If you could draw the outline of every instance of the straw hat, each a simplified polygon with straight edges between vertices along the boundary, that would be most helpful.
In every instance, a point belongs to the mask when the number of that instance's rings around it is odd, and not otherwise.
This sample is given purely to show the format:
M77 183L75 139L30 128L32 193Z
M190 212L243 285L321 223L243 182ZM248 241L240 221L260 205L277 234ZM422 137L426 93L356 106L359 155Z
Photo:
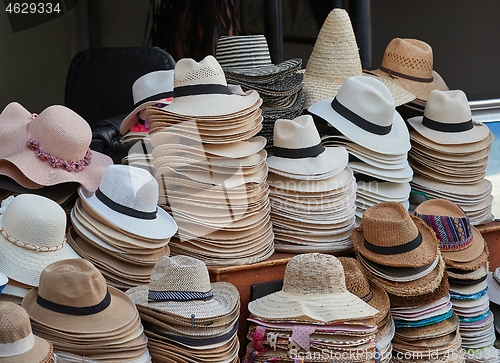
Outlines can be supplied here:
M485 140L489 134L489 129L485 124L473 122L471 111L466 94L461 90L452 90L448 91L434 90L430 92L425 108L424 115L415 117L408 119L408 123L419 133L426 138L434 142L441 144L458 144L475 143Z
M184 58L178 61L175 67L174 82L174 99L168 107L168 111L172 113L189 116L212 116L236 113L248 108L257 103L260 97L256 91L250 91L241 95L232 93L228 87L224 73L220 65L213 56L208 55L200 63L190 58Z
M351 237L354 248L366 258L372 261L383 265L395 267L420 267L433 262L439 252L437 239L432 229L419 218L409 214L402 204L395 202L383 202L364 210L361 226L353 230Z
M0 273L0 292L1 294L3 290L6 286L9 280L7 276L1 272Z
M53 362L53 347L51 342L33 334L29 317L26 311L22 307L11 302L6 302L0 301L0 363L49 363Z
M79 190L80 197L91 210L101 216L111 225L130 233L146 238L157 239L165 239L174 235L177 230L177 225L171 216L164 209L157 207L159 190L157 180L147 171L140 168L124 165L110 165L103 174L98 190L94 193L90 193L81 188Z
M475 227L471 225L468 217L460 207L451 201L444 199L432 199L422 202L415 210L415 215L419 217L433 229L439 241L439 246L442 256L446 259L461 262L471 261L480 256L484 249L485 242L481 234Z
M44 197L32 194L22 194L15 197L10 197L1 202L0 214L0 270L10 278L30 286L38 286L40 274L44 267L56 261L67 259L79 258L78 254L67 244L65 235L67 218L65 213L61 206L54 201Z
M132 88L133 99L135 108L130 114L125 117L120 126L120 134L124 135L129 131L130 127L137 123L139 119L138 113L150 106L157 104L167 105L172 102L174 83L174 69L169 70L161 70L148 73L140 77L133 83Z
M235 286L229 283L223 282L210 283L208 270L204 262L198 259L182 255L170 257L165 256L159 259L152 272L149 285L141 285L130 289L125 292L135 304L148 308L187 318L199 319L214 318L229 314L239 302L239 293Z
M494 272L489 272L487 276L488 293L490 301L498 305L500 305L500 267L497 267Z
M19 109L17 114L12 115L13 124L9 126L3 124L4 130L0 138L0 158L14 164L28 179L42 186L54 185L69 182L78 182L88 190L95 191L106 167L113 163L110 157L95 151L91 151L89 147L92 137L92 132L87 122L71 109L60 105L54 105L46 108L38 116L34 114L27 119L25 112Z
M71 259L52 263L44 268L41 274L39 288L31 289L23 300L22 305L28 313L31 319L51 329L81 334L82 338L87 334L113 332L130 323L137 318L138 314L134 304L124 293L113 287L107 285L105 279L96 267L85 259Z
M267 157L267 163L271 171L276 173L285 172L291 177L289 174L297 175L297 179L308 179L310 175L331 173L337 169L339 174L347 165L348 159L348 155L346 149L342 147L330 147L326 148L321 144L321 140L311 115L302 115L292 120L282 119L277 120L274 127L274 139L273 156Z
M346 79L352 76L368 76L363 74L361 61L355 36L349 16L345 9L333 9L328 15L320 30L305 70L303 82L303 89L305 96L304 108L308 108L313 104L324 99L335 96ZM415 96L393 82L383 80L393 96L393 101L398 106L413 100Z
M446 83L438 73L433 70L433 52L430 45L420 40L403 38L395 38L387 45L380 68L369 72L396 83L415 95L420 100L427 101L430 92L435 89L442 90L448 90Z
M387 87L381 82L375 78L359 76L354 76L346 79L335 98L330 98L320 101L309 107L309 112L322 118L355 143L375 152L392 155L406 153L411 147L408 130L403 119L395 109L395 103Z
M278 320L282 321L291 320L326 322L346 321L373 317L379 312L355 295L348 291L346 287L343 266L335 256L316 253L306 253L292 257L285 268L283 286L282 290L252 301L248 305L249 313L265 320Z

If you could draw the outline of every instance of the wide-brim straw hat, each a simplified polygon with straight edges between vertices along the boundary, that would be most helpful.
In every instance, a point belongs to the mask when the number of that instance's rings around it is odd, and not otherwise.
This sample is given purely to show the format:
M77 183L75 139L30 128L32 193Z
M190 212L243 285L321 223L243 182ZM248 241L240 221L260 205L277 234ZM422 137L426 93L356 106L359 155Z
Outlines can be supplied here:
M355 36L349 16L345 9L333 9L328 15L320 30L304 72L303 87L305 98L304 108L308 108L318 101L335 96L346 79L352 76L370 77L363 74L361 61ZM388 80L383 81L389 89L396 105L401 105L414 100L415 96L400 86Z
M279 291L250 302L248 308L251 314L264 320L324 322L334 322L373 318L379 312L355 295L348 291L346 287L343 267L339 260L334 256L317 253L307 253L292 257L285 268L283 288Z
M435 89L446 91L448 87L443 79L433 68L433 52L430 45L420 40L404 38L393 38L386 48L380 68L369 72L399 85L413 94L420 100L427 101L430 92Z
M323 119L352 141L368 149L379 153L392 155L406 153L411 147L409 133L406 125L403 119L395 109L395 103L387 87L381 82L375 78L358 76L353 76L346 79L335 98L326 98L309 107L309 112Z
M43 110L40 114L29 117L23 112L19 112L12 116L13 124L3 125L3 131L0 140L0 159L8 161L13 164L29 179L39 185L47 186L70 182L77 182L90 191L96 190L106 167L112 164L111 158L96 151L91 151L89 147L92 139L92 132L87 122L81 117L69 108L59 105L52 105Z
M449 286L448 277L446 269L444 269L443 277L436 288L431 292L414 296L402 296L393 294L388 291L389 300L390 298L391 307L412 307L419 306L432 303L440 299L449 294Z

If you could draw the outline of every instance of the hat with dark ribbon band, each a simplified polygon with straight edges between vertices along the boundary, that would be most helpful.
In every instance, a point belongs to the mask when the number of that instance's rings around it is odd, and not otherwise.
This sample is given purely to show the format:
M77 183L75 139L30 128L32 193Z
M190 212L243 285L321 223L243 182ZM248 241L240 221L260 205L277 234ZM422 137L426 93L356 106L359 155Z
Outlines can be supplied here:
M95 195L100 201L113 210L120 213L133 217L143 219L151 220L156 219L157 211L149 212L139 211L129 207L124 206L115 202L108 197L99 189L96 189Z
M174 98L178 98L178 97L198 95L205 94L224 94L231 95L232 93L228 87L224 85L218 84L195 84L193 85L189 85L177 87L174 88Z
M108 290L106 294L102 301L96 305L83 307L75 307L59 304L48 300L38 295L36 300L39 305L49 310L60 313L64 314L82 316L94 314L101 312L109 306L111 302L111 296Z
M325 151L325 147L321 143L314 146L296 149L287 148L275 146L273 148L273 155L279 157L294 159L313 157L316 157Z
M459 123L448 123L438 122L428 118L424 115L422 119L422 125L423 125L431 129L436 131L447 132L460 132L467 131L473 129L473 124L472 120L467 121Z
M213 294L211 290L207 292L189 291L156 291L148 290L148 300L153 301L188 301L201 300L205 301L209 300L213 298Z
M419 231L417 236L412 240L406 243L400 245L388 246L379 246L375 245L364 239L364 246L371 252L383 255L387 255L398 254L408 252L413 250L420 246L422 242L422 235Z
M147 102L155 101L168 98L174 97L174 93L173 91L170 91L166 92L158 93L143 99L139 101L134 104L134 108L136 108L143 104Z
M388 74L393 78L393 76L399 77L414 81L420 82L429 83L433 82L434 78L432 77L427 78L423 77L418 77L409 75L386 68L387 67L380 66L379 69L384 72Z

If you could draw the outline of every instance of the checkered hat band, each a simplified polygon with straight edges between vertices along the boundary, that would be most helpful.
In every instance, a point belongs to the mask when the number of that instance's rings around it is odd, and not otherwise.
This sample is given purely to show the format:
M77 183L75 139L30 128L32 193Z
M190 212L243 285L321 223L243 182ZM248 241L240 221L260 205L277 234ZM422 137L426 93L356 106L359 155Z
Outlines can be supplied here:
M470 246L473 240L473 236L468 216L462 217L461 218L448 216L426 215L417 213L416 215L420 218L434 230L439 241L439 247L441 251L457 251L465 249Z

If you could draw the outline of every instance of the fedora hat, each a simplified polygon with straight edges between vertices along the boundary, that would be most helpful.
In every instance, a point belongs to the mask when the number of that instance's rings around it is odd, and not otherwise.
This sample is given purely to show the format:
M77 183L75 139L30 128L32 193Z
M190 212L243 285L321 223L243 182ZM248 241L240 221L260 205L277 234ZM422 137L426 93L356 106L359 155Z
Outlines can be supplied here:
M345 9L333 9L328 15L319 32L304 72L303 89L305 96L304 108L308 108L315 103L324 99L334 97L337 93L346 79L352 76L360 76L369 77L363 73L358 47L349 15ZM415 96L400 86L384 78L384 82L390 90L395 104L399 106L413 100Z
M411 146L407 127L403 119L395 109L394 100L386 86L376 78L359 76L355 76L347 78L334 99L330 98L320 101L309 107L309 112L322 118L344 135L354 142L366 148L375 152L386 154L401 154L410 150Z
M381 65L378 69L369 72L398 84L416 96L420 100L427 101L430 92L435 89L442 90L448 90L446 83L438 73L433 70L433 54L432 47L425 42L417 39L399 38L395 38L390 41L385 50Z
M5 301L0 301L0 363L53 363L53 347L51 342L33 334L29 316L25 310L20 306L14 303Z
M254 91L234 93L228 88L227 82L223 71L220 65L213 56L208 55L200 63L190 58L184 58L178 61L175 67L174 80L174 99L168 107L168 112L170 113L194 117L199 116L214 116L231 114L240 112L258 103L260 98L258 92Z
M88 207L103 218L111 225L130 233L152 239L165 239L174 235L177 229L176 223L168 213L157 205L159 190L157 181L148 171L136 167L124 165L110 165L103 174L99 187L94 194L80 188L79 195Z
M44 267L56 261L67 259L79 258L78 254L67 244L65 235L67 220L66 214L60 205L48 198L32 194L21 194L15 197L11 196L2 201L0 211L0 270L10 278L29 286L38 286L40 274Z
M348 156L346 149L342 147L325 147L321 144L321 140L311 115L302 115L292 120L284 119L278 119L274 126L274 138L273 155L268 157L266 161L271 171L281 175L284 172L287 176L298 179L309 179L310 176L324 174L330 174L336 171L339 173L347 166Z
M352 231L351 238L356 251L369 260L383 265L395 267L421 267L434 261L439 253L438 241L432 229L419 218L409 214L402 204L395 202L382 202L364 210L361 225Z
M344 270L341 263L335 256L318 253L307 253L293 256L286 265L282 290L252 301L248 305L249 312L254 316L267 320L321 322L335 322L373 318L379 311L369 305L357 296L347 290L345 280Z
M413 129L426 138L438 144L456 144L460 145L470 143L476 143L487 139L490 133L489 128L484 124L473 121L471 111L466 94L461 90L452 90L446 91L434 90L430 92L425 108L423 116L418 116L408 119L408 123L413 127Z
M130 127L137 123L139 119L138 113L150 106L157 104L168 105L172 101L174 85L174 69L169 70L161 70L148 73L138 78L132 85L132 90L134 105L134 109L130 114L125 117L120 126L120 134L124 135L129 131Z
M215 318L230 314L239 303L239 292L233 284L225 282L218 282L210 283L208 270L204 262L192 257L180 255L170 257L165 256L159 259L152 272L149 285L141 285L125 291L134 303L149 309L163 312L167 314L180 316L184 318L199 319Z

